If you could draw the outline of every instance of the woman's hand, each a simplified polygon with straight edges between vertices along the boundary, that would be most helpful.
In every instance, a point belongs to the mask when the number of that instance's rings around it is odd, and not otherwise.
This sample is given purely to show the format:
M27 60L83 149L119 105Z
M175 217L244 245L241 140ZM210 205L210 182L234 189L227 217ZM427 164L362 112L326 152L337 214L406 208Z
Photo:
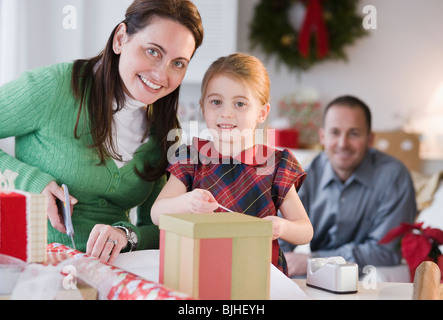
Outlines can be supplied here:
M88 238L86 254L97 258L103 261L106 261L110 263L113 263L122 249L126 247L127 243L128 243L126 234L122 229L116 228L109 225L96 225L92 230Z
M42 194L46 195L47 199L47 208L48 218L54 228L59 231L63 233L67 232L64 224L63 213L59 211L56 201L58 199L64 203L65 198L64 191L55 181L51 181L43 190L41 193ZM70 200L71 214L73 211L73 206L79 201L70 195Z
M206 190L202 189L194 189L193 191L189 192L184 195L187 199L188 208L189 212L194 213L205 213L212 212L218 208L218 203L210 192Z

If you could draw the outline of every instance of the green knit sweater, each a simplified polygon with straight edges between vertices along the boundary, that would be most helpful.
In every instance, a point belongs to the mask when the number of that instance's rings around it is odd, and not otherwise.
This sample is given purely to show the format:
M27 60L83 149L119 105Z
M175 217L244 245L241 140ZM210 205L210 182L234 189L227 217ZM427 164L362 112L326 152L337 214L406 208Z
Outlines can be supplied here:
M136 232L139 240L138 249L158 248L159 238L159 229L152 223L149 210L167 179L164 177L155 182L146 182L136 174L135 167L142 171L144 162L154 163L159 160L160 152L154 136L137 150L132 161L119 169L112 159L107 159L106 164L98 166L99 158L95 150L87 147L93 142L89 132L89 122L81 115L79 132L85 133L78 140L74 136L74 128L77 117L79 105L72 95L71 85L72 63L65 63L36 69L25 73L18 79L0 87L0 138L16 136L15 158L0 150L0 171L11 170L19 174L15 182L16 189L40 194L48 183L54 180L60 185L65 183L69 188L70 194L80 201L74 207L72 219L75 232L75 241L78 249L85 252L87 240L92 229L96 224L121 225L133 228ZM54 229L48 221L48 243L56 242L71 245L70 238ZM131 224L129 218L129 210L138 206L136 227Z

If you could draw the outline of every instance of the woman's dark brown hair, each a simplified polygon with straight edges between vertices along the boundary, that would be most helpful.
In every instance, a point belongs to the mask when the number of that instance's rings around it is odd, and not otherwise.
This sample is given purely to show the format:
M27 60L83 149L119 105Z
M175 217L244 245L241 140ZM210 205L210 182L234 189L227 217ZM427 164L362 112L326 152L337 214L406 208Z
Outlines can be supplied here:
M95 148L100 158L100 165L104 163L106 158L111 157L115 159L122 159L116 151L114 142L112 138L112 129L113 115L122 109L125 103L124 85L119 74L119 63L120 55L116 55L113 50L113 41L118 25L112 32L105 48L98 56L85 60L76 60L73 67L72 80L72 87L74 95L80 102L80 106L75 127L74 135L77 139L85 133L85 129L80 129L80 121L83 109L87 108L89 119L90 133L93 139L93 143L90 147ZM122 23L127 25L127 34L131 36L142 30L149 25L154 17L168 18L181 24L189 29L195 38L195 51L200 46L203 40L203 28L200 15L194 4L188 0L135 0L127 9L125 19ZM148 106L146 114L148 125L144 137L150 136L156 140L162 152L160 162L156 164L145 163L144 172L138 172L141 177L148 181L156 180L163 175L168 164L167 154L168 148L173 145L176 141L167 141L167 137L170 130L179 129L180 125L177 117L177 113L180 85L175 91L157 101L152 105ZM117 102L117 109L113 110L113 101Z

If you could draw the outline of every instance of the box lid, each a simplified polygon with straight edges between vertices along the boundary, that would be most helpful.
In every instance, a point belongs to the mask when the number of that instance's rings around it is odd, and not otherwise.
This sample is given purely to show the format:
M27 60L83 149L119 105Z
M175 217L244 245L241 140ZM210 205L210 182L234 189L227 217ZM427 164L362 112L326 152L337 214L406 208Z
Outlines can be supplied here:
M173 232L180 235L198 239L223 238L255 237L259 236L268 237L272 237L272 222L244 214L223 212L225 213L180 214L167 214L161 215L160 219L159 228L163 230Z

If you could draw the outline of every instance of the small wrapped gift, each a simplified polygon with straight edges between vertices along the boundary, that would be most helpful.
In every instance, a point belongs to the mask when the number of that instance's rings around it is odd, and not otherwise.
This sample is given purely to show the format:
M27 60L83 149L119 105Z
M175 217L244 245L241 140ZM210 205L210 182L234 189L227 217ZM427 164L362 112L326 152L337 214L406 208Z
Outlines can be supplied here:
M299 147L298 140L298 131L294 129L283 129L279 130L275 130L275 145L276 147L287 148L297 149Z
M14 181L17 176L17 174L7 170L3 175L0 171L0 253L6 255L11 256L30 263L45 263L47 256L46 252L47 240L47 225L46 196L39 194L35 194L14 190Z

